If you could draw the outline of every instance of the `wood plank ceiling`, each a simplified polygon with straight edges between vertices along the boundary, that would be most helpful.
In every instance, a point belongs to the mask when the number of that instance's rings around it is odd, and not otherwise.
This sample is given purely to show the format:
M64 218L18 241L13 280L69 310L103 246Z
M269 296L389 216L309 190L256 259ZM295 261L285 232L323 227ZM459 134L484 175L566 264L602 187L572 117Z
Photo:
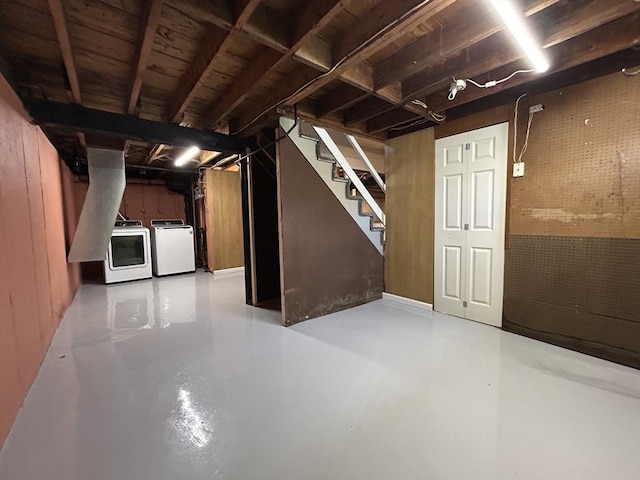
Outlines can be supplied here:
M298 114L317 123L369 137L381 139L434 123L431 113L463 115L466 107L483 100L505 101L504 93L542 81L542 75L522 74L492 88L469 87L452 101L446 99L451 78L471 78L482 83L503 78L529 65L485 0L17 0L2 2L0 10L0 69L21 94L62 102L70 102L105 111L248 136L274 124L279 112L296 106ZM640 52L631 49L640 43L640 3L633 0L511 0L522 13L551 60L550 78L582 66L587 70L591 62L610 57L617 62L639 63ZM173 157L171 148L126 141L128 163L148 164ZM56 146L77 148L104 142L78 133L53 130L52 135ZM428 108L413 103L420 99Z

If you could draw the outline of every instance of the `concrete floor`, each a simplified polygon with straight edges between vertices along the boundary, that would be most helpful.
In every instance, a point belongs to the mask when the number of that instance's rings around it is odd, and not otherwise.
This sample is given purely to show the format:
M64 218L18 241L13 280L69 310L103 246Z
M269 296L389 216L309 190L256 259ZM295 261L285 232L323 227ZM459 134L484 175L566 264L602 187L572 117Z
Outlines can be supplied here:
M197 274L108 286L83 285L61 325L42 368L0 456L1 480L254 479L488 479L509 478L640 479L640 375L639 371L500 331L495 328L435 313L421 315L373 303L287 328L278 325L280 313L244 306L243 278L216 279L211 274Z

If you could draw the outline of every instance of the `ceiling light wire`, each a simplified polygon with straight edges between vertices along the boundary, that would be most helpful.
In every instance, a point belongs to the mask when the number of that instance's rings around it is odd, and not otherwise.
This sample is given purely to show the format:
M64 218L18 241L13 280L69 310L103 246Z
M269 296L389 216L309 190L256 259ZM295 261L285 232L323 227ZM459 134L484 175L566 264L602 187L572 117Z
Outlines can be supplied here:
M502 79L498 80L489 81L483 84L480 84L471 79L467 78L466 81L479 88L488 88L493 87L509 80L515 76L522 73L532 73L536 71L535 69L524 69L520 70L517 70L508 76Z
M266 109L246 125L231 134L239 134L251 126L267 113L274 108L281 104L286 102L314 83L331 74L345 62L368 46L370 44L382 36L389 30L393 28L400 23L431 2L431 0L424 0L397 19L392 24L386 26L342 58L332 67L326 72L314 78L299 88L293 93L286 98L277 102L273 105Z
M634 76L640 73L640 68L639 68L634 71L628 71L628 69L626 68L624 68L621 70L624 75L629 76Z
M426 103L423 102L417 99L415 99L410 103L420 106L426 110L428 114L432 119L438 123L443 123L446 119L446 115L444 114L439 114L430 109L429 108Z
M515 103L514 116L514 130L513 151L513 155L512 157L513 163L517 163L516 158L517 136L518 115L518 111L519 103L522 98L526 96L526 93L524 93L518 97Z

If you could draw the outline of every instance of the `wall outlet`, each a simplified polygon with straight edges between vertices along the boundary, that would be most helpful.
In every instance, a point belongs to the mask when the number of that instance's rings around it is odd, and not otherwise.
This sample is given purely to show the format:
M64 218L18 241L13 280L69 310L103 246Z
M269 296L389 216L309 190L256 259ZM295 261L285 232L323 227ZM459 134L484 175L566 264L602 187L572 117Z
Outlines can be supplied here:
M541 104L535 104L537 105L530 106L529 111L530 114L540 112L544 110L544 106Z
M522 177L524 176L524 172L525 166L524 162L520 162L518 163L514 163L513 166L513 177Z

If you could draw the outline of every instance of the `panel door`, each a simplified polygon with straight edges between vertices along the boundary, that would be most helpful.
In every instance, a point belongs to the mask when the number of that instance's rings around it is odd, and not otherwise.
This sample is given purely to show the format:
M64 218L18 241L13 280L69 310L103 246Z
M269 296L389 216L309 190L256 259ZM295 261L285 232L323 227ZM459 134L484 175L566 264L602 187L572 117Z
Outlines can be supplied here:
M435 272L434 293L434 309L464 318L465 309L463 303L466 292L465 274L466 234L464 228L467 196L466 189L467 165L465 147L466 134L460 134L436 141L436 175L435 202L436 208L434 219L436 232L434 244L435 248L434 267Z
M434 306L435 310L501 327L503 287L504 237L508 127L506 123L436 140L436 186L435 239Z
M502 326L503 287L506 187L508 124L504 123L469 133L468 143L470 144L467 177L467 196L468 200L467 219L468 225L466 247L466 296L467 306L464 317L497 326Z

